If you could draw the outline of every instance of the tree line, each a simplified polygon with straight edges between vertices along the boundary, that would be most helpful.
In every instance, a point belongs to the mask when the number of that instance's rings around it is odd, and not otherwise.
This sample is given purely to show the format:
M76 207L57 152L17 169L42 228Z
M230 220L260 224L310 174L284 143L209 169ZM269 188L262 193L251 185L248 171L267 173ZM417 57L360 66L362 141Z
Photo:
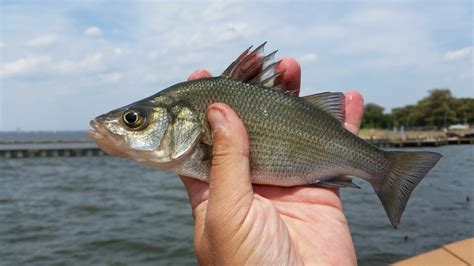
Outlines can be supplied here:
M374 128L389 129L402 126L407 129L413 128L420 129L441 129L454 124L474 124L474 98L459 98L453 97L449 89L434 89L429 91L429 95L413 105L408 105L404 107L395 108L389 113L384 113L383 107L373 103L369 103L364 106L364 114L362 124L362 128Z

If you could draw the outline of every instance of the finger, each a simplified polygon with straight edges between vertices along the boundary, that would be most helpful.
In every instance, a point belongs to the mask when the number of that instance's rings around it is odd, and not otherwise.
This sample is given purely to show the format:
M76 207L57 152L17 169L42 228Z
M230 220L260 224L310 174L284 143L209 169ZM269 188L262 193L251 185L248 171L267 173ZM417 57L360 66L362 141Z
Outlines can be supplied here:
M207 117L212 130L213 142L213 155L212 164L209 182L209 197L207 215L207 220L217 222L216 227L222 230L222 223L225 222L227 228L232 225L240 226L240 222L244 219L253 198L253 192L250 177L249 150L247 133L243 124L236 113L227 105L220 103L214 103L208 107L208 112ZM231 222L228 218L232 218Z
M364 108L364 104L362 95L356 91L350 91L345 94L345 128L354 134L358 134L362 119Z
M188 81L190 80L194 80L202 78L212 77L212 74L206 70L196 70L188 77Z
M199 243L204 231L205 225L207 206L207 200L209 193L208 184L199 180L184 176L180 176L181 179L186 188L191 204L192 208L192 215L195 222L195 240Z
M280 62L276 67L276 72L283 71L283 75L279 76L276 80L277 85L279 83L284 84L284 88L289 91L294 91L298 96L300 91L301 75L301 69L300 65L294 58L288 57L283 57Z
M190 177L184 176L180 176L181 179L186 189L193 211L194 213L194 211L197 206L208 198L208 184L205 182Z

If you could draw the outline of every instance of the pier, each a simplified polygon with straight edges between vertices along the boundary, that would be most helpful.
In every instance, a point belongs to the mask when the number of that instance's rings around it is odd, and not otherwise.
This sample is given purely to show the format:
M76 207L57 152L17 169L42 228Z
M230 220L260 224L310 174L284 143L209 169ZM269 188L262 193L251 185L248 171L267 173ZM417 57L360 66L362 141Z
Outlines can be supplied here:
M44 157L70 157L93 156L102 156L106 154L92 141L34 141L12 142L1 141L0 144L0 158L21 158Z

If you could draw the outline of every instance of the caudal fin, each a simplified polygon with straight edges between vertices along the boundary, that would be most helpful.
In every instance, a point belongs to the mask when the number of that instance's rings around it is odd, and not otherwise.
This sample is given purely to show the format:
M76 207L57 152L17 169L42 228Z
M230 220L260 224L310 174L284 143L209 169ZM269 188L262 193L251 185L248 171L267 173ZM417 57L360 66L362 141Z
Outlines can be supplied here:
M390 160L391 167L386 176L380 181L380 179L375 182L371 182L374 189L382 203L393 227L397 228L402 214L405 208L410 195L416 186L435 165L439 161L442 156L441 154L432 152L409 152L389 151L387 154Z

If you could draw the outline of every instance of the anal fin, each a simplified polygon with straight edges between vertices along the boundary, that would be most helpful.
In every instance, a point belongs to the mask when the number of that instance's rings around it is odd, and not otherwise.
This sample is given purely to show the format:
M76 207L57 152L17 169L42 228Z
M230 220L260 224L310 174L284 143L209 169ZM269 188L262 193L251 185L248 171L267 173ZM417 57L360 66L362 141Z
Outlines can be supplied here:
M345 176L337 176L339 177L335 177L328 179L320 180L322 179L315 180L312 184L312 185L329 188L356 188L360 189L360 187L354 183L353 184L352 179Z

